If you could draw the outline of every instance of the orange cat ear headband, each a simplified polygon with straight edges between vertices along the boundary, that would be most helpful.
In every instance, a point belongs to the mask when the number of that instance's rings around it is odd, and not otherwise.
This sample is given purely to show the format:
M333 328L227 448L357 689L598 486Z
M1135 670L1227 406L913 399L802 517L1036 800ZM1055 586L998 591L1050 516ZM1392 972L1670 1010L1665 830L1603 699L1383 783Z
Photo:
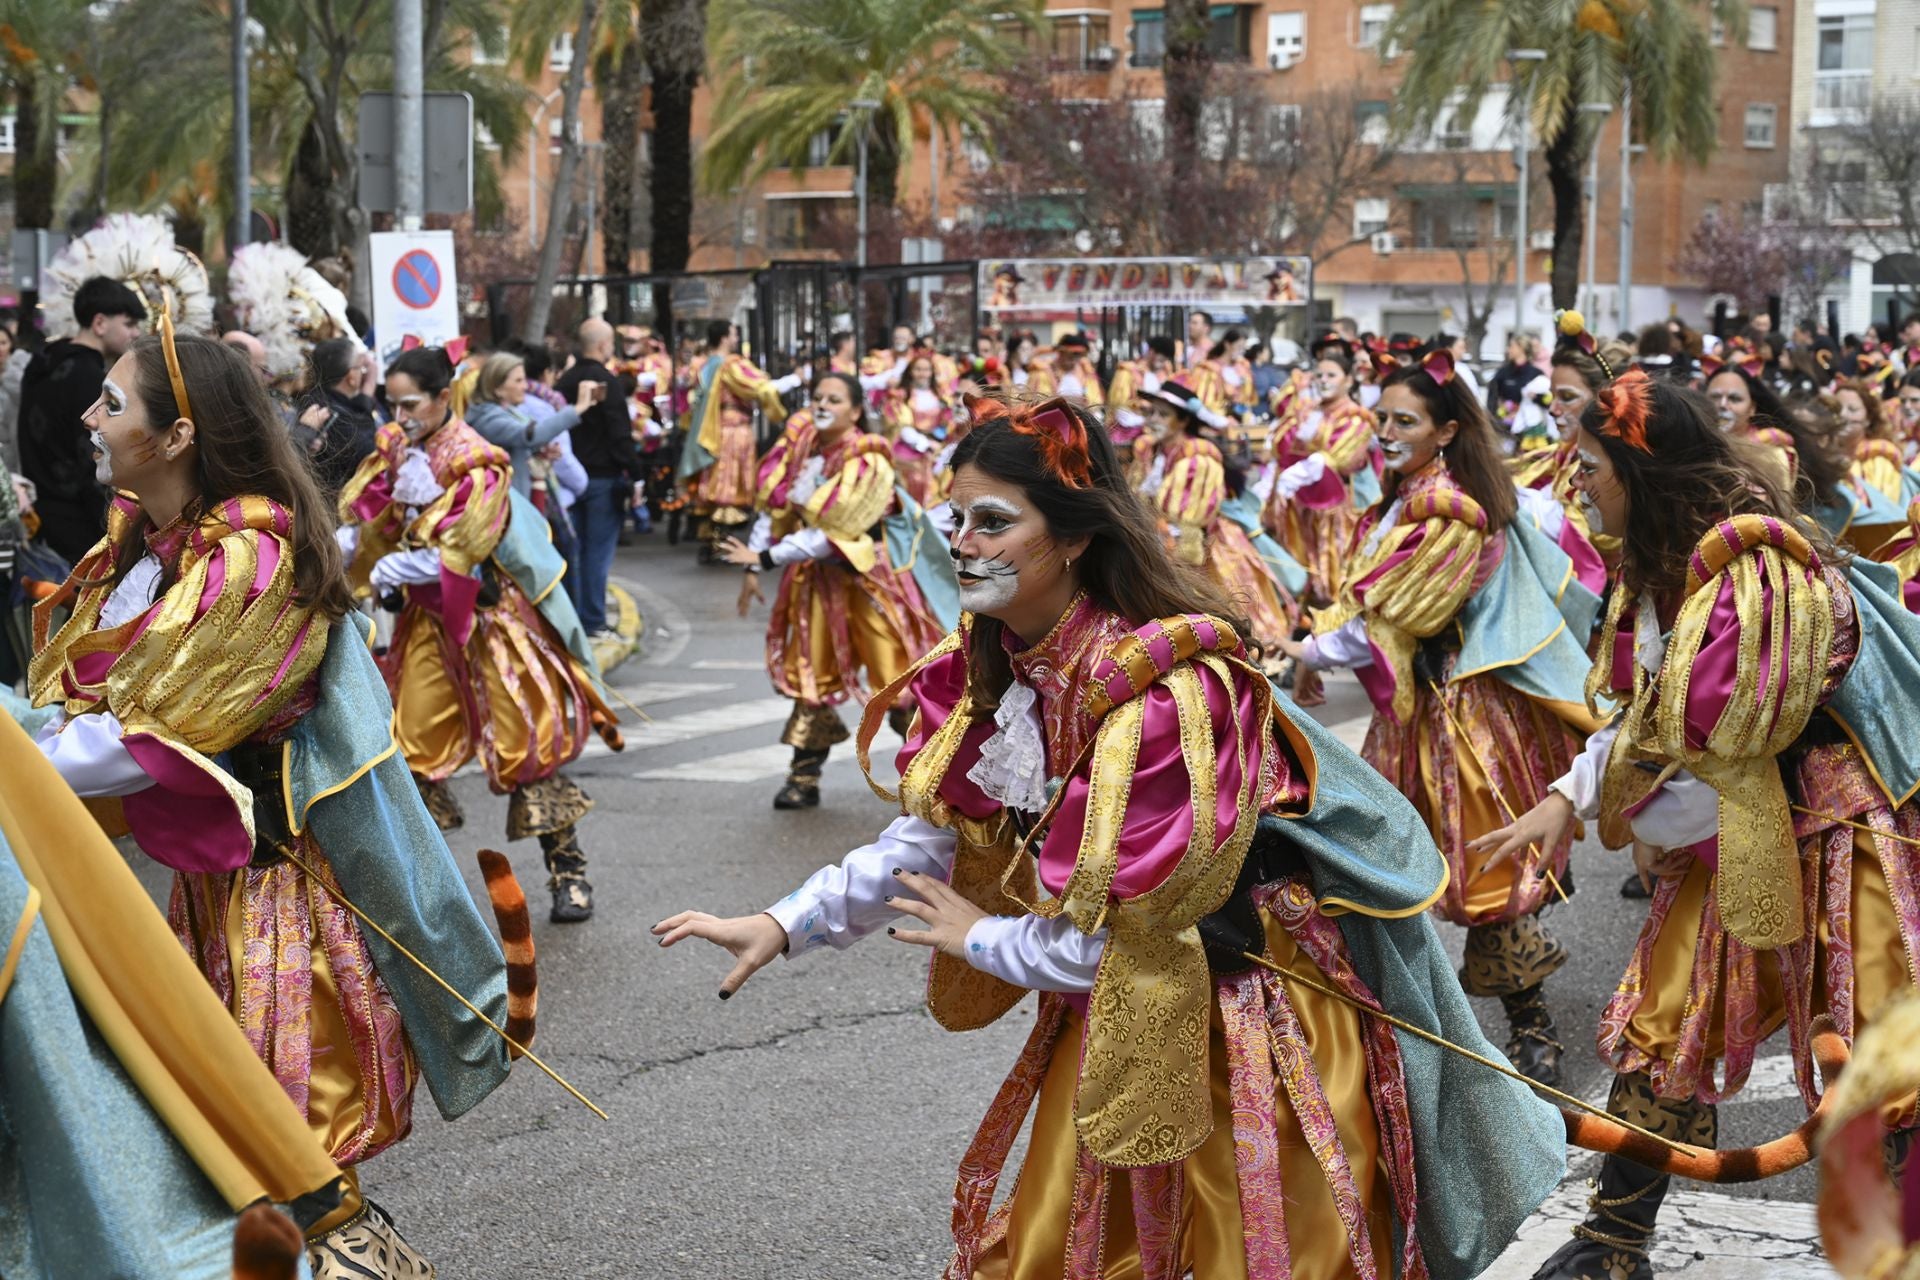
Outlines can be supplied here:
M964 401L974 422L1005 421L1012 430L1035 440L1045 466L1062 483L1071 488L1091 488L1091 463L1085 426L1062 398L1055 398L1035 406L1010 406L998 400L968 394Z
M1642 369L1634 368L1626 371L1609 386L1596 394L1596 399L1608 415L1599 427L1601 433L1617 439L1643 453L1652 453L1646 435L1647 421L1651 406L1652 381Z

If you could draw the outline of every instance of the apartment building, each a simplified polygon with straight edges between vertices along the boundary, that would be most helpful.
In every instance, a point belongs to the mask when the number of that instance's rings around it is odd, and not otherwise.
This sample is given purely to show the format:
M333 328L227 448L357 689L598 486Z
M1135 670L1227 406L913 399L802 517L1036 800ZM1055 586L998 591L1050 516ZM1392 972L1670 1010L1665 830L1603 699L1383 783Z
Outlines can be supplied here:
M1469 291L1484 312L1493 271L1502 275L1486 343L1492 355L1514 318L1511 262L1519 215L1516 139L1506 120L1506 94L1497 86L1474 113L1444 113L1430 137L1411 140L1380 179L1354 194L1316 252L1316 311L1353 316L1366 328L1420 332L1465 327ZM1672 265L1701 219L1720 218L1732 229L1763 217L1767 187L1789 178L1791 123L1800 119L1804 71L1828 55L1813 50L1801 33L1826 30L1828 9L1876 9L1876 0L1755 0L1743 40L1716 33L1721 53L1719 146L1704 167L1632 155L1632 293L1628 318L1638 325L1672 313L1698 319L1713 300ZM1369 140L1384 142L1401 60L1382 44L1394 5L1343 0L1261 0L1212 6L1212 49L1217 65L1248 70L1279 105L1335 91L1354 96L1355 127ZM822 228L850 213L855 201L853 166L826 163L831 139L820 138L814 164L776 171L732 198L701 198L696 216L693 267L714 270L831 253ZM1150 0L1054 1L1042 32L1018 37L1045 57L1063 97L1128 99L1150 112L1160 100L1165 11ZM970 193L971 179L988 160L975 147L942 147L936 137L917 147L901 175L902 202L947 229L991 215ZM1596 329L1619 328L1620 112L1608 115L1599 135L1594 290L1584 297ZM549 139L503 178L509 204L524 212L528 189L544 194L558 146L558 91L571 51L557 43L539 93L534 133ZM1536 139L1525 241L1528 287L1522 313L1528 327L1548 327L1552 209ZM704 85L695 105L696 147L712 116L714 90ZM590 143L597 136L598 110L590 96L582 114ZM1877 0L1878 11L1920 9L1920 0ZM1857 55L1848 43L1839 55L1844 63ZM1920 25L1907 26L1909 51Z

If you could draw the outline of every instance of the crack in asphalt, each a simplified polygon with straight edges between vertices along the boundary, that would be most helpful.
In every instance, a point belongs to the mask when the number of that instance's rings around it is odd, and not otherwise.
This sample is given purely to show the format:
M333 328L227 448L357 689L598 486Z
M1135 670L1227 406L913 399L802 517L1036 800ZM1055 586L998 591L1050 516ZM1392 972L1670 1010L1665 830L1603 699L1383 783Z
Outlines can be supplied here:
M576 1051L550 1057L549 1061L593 1061L621 1069L609 1088L617 1088L638 1076L713 1056L766 1049L812 1033L853 1028L881 1020L911 1015L926 1016L924 1003L918 1002L907 1006L851 1013L828 1013L818 1015L801 1024L776 1030L751 1041L694 1047L675 1054L636 1061L626 1056L591 1050Z

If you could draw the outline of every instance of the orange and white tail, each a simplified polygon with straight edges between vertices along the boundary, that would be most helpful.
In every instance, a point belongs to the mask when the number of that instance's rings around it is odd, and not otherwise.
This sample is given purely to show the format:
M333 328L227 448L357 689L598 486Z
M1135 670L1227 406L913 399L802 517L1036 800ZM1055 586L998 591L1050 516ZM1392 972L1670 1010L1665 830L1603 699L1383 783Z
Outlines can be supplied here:
M240 1215L235 1230L232 1265L232 1280L295 1280L304 1248L302 1233L290 1218L268 1204L258 1203L249 1207Z
M1849 1058L1849 1049L1829 1017L1821 1014L1812 1025L1812 1049L1822 1077L1823 1094L1818 1108L1793 1132L1754 1147L1716 1151L1689 1147L1683 1152L1666 1147L1606 1119L1562 1108L1569 1145L1620 1156L1658 1171L1710 1183L1742 1183L1760 1181L1797 1168L1812 1158L1816 1136L1832 1106L1833 1086Z
M533 1044L538 998L534 946L526 897L504 853L482 849L477 855L487 886L488 896L499 927L507 968L507 1019L503 1030L520 1048L509 1048L510 1057L517 1058Z

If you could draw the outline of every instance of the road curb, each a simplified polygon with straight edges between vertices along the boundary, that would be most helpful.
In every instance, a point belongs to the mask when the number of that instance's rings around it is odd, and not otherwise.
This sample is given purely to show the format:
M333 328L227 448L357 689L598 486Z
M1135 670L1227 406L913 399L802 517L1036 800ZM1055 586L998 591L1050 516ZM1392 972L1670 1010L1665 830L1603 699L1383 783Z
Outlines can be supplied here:
M607 675L639 651L645 630L645 620L633 596L619 585L609 582L608 593L611 609L610 628L615 636L592 640L594 657L603 675Z

